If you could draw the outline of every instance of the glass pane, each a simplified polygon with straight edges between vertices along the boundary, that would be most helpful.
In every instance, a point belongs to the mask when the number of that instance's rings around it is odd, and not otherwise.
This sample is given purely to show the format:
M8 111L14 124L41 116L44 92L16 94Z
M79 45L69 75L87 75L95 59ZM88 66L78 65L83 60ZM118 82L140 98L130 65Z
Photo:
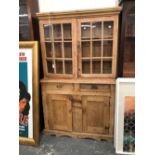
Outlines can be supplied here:
M112 73L112 61L103 61L103 73L110 74Z
M48 73L54 73L54 69L55 67L53 62L51 61L47 61L47 65Z
M30 37L32 37L30 31L30 27L29 23L28 16L24 16L26 17L19 17L19 40L21 41L25 41L33 39Z
M71 24L63 24L63 30L64 36L64 40L71 40L71 35L72 37L71 30Z
M61 58L62 56L62 43L58 42L56 42L54 43L55 51L55 57L57 58Z
M92 64L93 69L92 70L93 75L95 73L96 74L100 74L101 72L101 61L93 61Z
M62 74L63 72L63 65L62 61L58 60L56 60L56 73L58 74Z
M65 42L64 45L64 52L65 58L72 58L72 43L71 42L67 43L69 42Z
M47 42L45 43L46 49L46 56L49 57L53 57L52 45L51 42Z
M113 36L113 22L111 21L107 21L109 22L104 22L104 35L103 33L104 38L112 38Z
M92 49L92 53L93 57L101 57L101 41L93 41L92 47L93 45Z
M61 40L62 33L61 32L61 25L59 24L54 24L53 26L54 40Z
M101 37L101 22L96 22L92 24L92 38L96 39L100 39Z
M88 23L81 23L81 35L82 39L90 39L90 29L91 25L88 21Z
M90 61L82 61L82 73L86 74L84 73L90 73Z
M72 61L65 61L65 73L68 74L72 74Z
M25 0L19 0L19 7L20 5L19 10L19 15L23 14L27 14L28 13L27 8L27 1Z
M51 32L52 25L48 24L45 24L44 27L44 31L45 41L51 41L52 35L52 30Z
M82 42L82 57L90 57L90 42Z
M31 34L31 24L29 22L28 9L27 5L28 5L26 0L19 0L19 7L20 5L19 10L19 40L22 41L32 40L33 38L33 36Z
M113 41L104 41L103 44L103 56L106 57L111 57L112 55L112 53Z

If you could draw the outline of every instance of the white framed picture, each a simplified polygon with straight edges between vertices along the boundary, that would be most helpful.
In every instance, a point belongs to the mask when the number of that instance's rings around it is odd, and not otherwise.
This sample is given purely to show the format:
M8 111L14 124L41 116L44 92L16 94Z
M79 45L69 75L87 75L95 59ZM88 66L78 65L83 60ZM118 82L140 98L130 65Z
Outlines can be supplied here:
M134 155L135 153L135 79L133 78L118 78L116 81L116 92L115 111L115 124L114 139L114 143L116 151L116 153L123 154Z

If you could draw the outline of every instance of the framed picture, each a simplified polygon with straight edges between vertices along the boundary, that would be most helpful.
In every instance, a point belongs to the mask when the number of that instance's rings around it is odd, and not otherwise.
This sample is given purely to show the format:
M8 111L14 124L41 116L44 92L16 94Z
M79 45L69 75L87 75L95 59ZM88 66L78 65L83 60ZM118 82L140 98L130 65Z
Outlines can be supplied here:
M131 154L135 154L135 79L133 78L118 78L116 82L116 93L115 112L115 130L114 143L116 151L116 153L122 154L126 154L130 155Z
M38 145L39 143L39 80L38 51L38 42L36 41L25 41L23 42L19 42L19 140L20 144Z

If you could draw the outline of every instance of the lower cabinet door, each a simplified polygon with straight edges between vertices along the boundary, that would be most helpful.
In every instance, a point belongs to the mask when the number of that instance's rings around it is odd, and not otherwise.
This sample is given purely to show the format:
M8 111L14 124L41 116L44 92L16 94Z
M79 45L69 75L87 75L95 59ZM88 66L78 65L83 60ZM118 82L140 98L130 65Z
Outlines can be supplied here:
M48 117L49 129L52 130L57 130L68 131L72 131L72 112L71 101L67 95L58 95L48 94L47 97L47 103Z
M83 131L89 133L103 134L107 134L109 133L110 121L110 101L109 97L95 96L84 96L82 97L83 113Z

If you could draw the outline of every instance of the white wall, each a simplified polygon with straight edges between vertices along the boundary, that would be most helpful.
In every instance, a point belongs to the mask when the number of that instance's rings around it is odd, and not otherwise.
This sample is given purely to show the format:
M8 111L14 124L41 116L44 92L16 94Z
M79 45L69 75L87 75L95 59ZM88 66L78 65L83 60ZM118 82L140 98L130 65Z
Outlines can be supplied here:
M102 8L113 7L118 6L118 0L38 0L39 2L39 8L40 12L63 11L77 10L90 9Z

